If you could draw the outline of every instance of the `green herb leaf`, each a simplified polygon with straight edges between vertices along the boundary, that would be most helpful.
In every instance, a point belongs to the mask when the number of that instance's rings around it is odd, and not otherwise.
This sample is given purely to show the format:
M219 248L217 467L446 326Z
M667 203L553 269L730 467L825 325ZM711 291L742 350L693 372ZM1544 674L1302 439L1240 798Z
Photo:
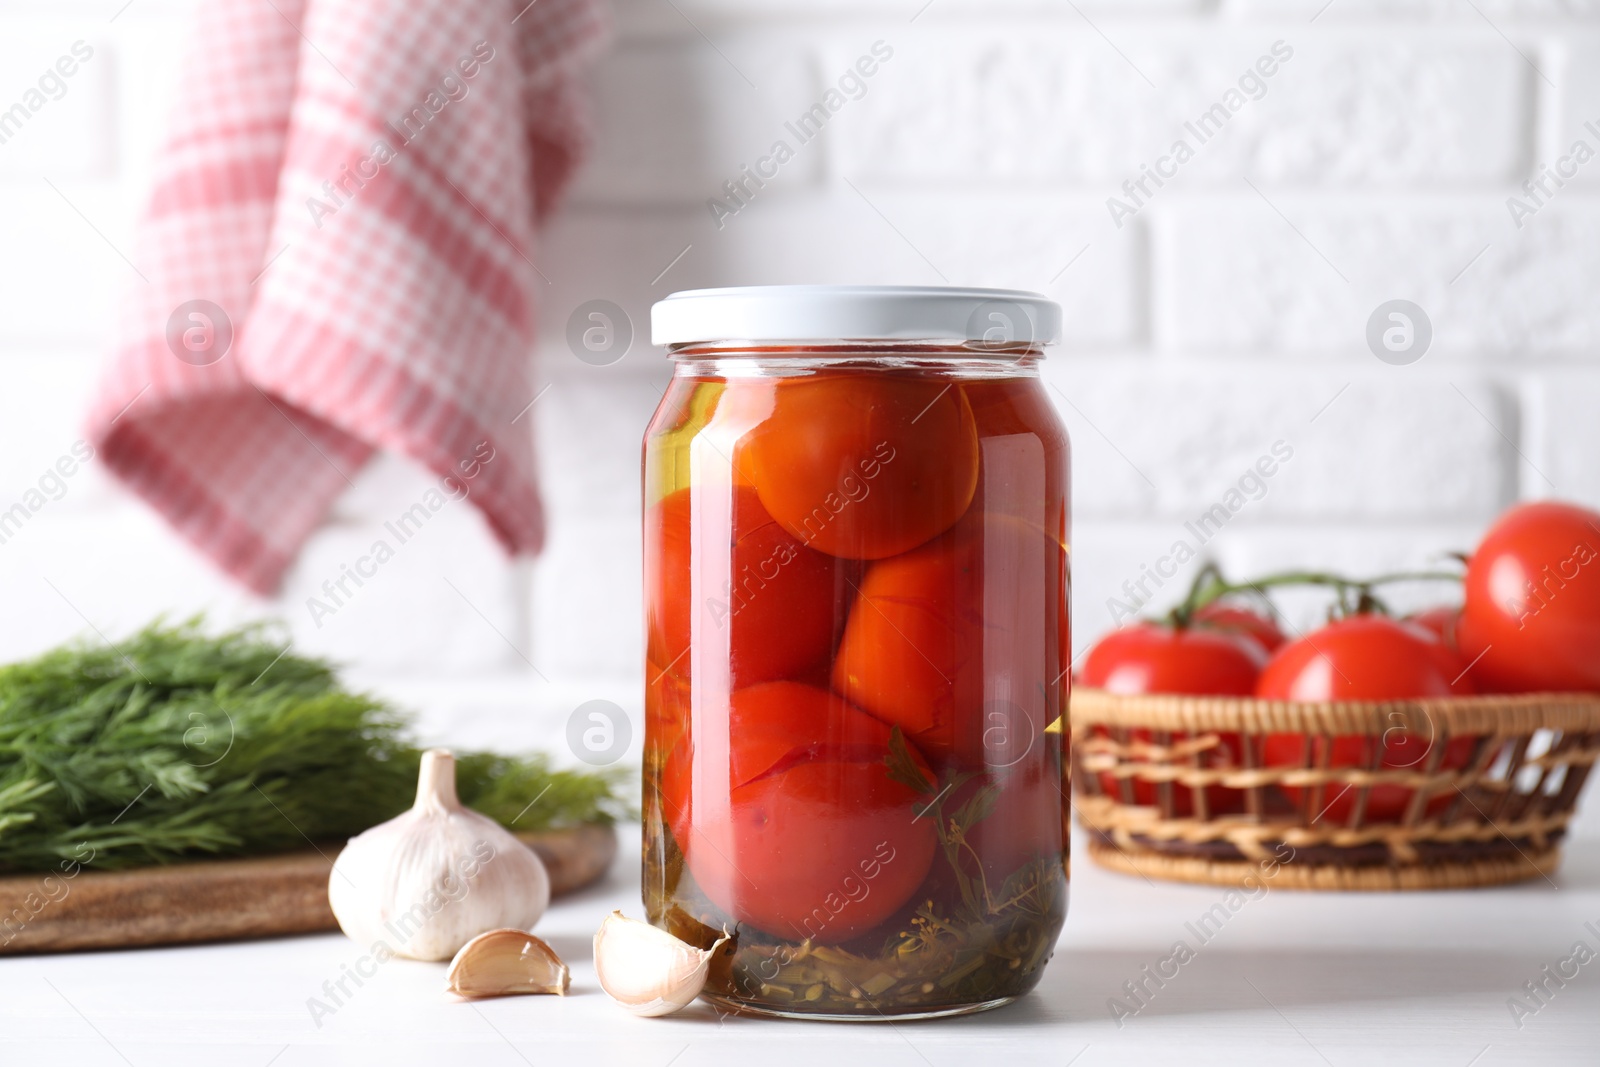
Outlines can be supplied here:
M889 744L889 754L885 758L887 774L890 779L919 793L935 793L935 784L921 769L912 756L898 725L892 727Z
M956 812L952 817L960 831L964 833L991 814L1000 794L1001 784L995 781L990 781L979 788Z
M254 854L305 848L308 841L337 842L404 811L413 801L420 752L403 714L379 700L342 690L328 664L291 654L275 630L257 625L211 637L196 619L177 626L155 624L114 647L76 643L23 663L0 667L0 869L46 870L74 861L97 870L165 862L207 854ZM525 832L629 815L617 775L552 770L544 756L460 755L458 789L463 801Z

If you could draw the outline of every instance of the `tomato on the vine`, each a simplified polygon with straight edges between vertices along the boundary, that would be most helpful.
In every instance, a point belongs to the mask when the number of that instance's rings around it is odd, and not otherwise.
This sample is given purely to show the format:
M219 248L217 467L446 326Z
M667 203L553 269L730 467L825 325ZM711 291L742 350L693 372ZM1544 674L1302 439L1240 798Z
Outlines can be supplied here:
M794 538L817 551L852 559L882 559L913 549L955 525L972 501L979 477L979 448L975 419L964 391L933 379L910 375L843 375L823 373L774 383L769 414L750 431L737 459L745 477L758 488L763 505Z
M1282 648L1264 669L1255 694L1260 698L1313 702L1346 701L1385 701L1470 695L1476 690L1456 656L1424 628L1371 613L1338 620ZM1327 766L1393 769L1424 769L1438 738L1435 730L1426 736L1395 726L1379 736L1343 736L1330 739L1299 734L1271 734L1265 740L1263 762L1268 766ZM1376 785L1369 788L1364 813L1370 821L1394 821L1403 815L1415 793L1409 786ZM1336 823L1346 821L1360 797L1359 789L1340 785L1317 798L1322 810L1310 813L1315 820ZM1446 741L1436 769L1454 770L1465 766L1476 750L1477 738L1459 735ZM1453 797L1443 794L1428 799L1424 814L1437 814ZM1283 786L1292 802L1301 803L1309 795L1304 787Z
M733 693L723 729L712 735L684 735L665 765L659 790L669 825L699 888L730 917L774 935L836 945L878 925L904 904L929 872L937 842L933 819L918 817L918 807L930 798L889 776L891 728L829 692L793 682L773 682ZM930 767L910 745L907 754L926 781L934 781Z
M1459 651L1459 628L1462 610L1456 606L1440 605L1406 617L1403 621L1426 630L1433 634L1450 651Z
M1192 619L1195 625L1245 635L1255 639L1269 655L1284 644L1287 638L1274 618L1257 610L1221 601L1214 601L1195 610Z
M1468 563L1460 634L1463 654L1475 662L1471 671L1483 688L1493 691L1600 691L1600 513L1569 504L1544 502L1515 506L1496 521Z
M1081 684L1121 694L1160 693L1229 696L1251 694L1268 655L1255 638L1244 634L1199 625L1180 628L1149 622L1142 622L1113 631L1102 638L1085 657L1078 680ZM1242 767L1242 738L1237 732L1221 731L1209 759L1210 767ZM1243 793L1223 786L1207 786L1206 791L1207 808L1214 813L1227 813L1243 809ZM1133 803L1152 806L1159 802L1160 784L1137 778L1131 781ZM1191 788L1172 786L1173 813L1181 817L1191 814L1195 807ZM1102 789L1112 797L1123 796L1123 786L1111 775L1103 774ZM1130 739L1137 743L1153 744L1149 730L1135 729ZM1187 734L1175 733L1171 740L1174 745L1190 740Z
M1175 627L1142 621L1110 632L1087 653L1078 677L1082 684L1120 694L1177 693L1204 695L1248 695L1253 691L1268 654L1253 637L1206 626Z
M1428 630L1380 615L1362 614L1339 620L1281 648L1263 670L1255 694L1263 698L1304 701L1393 700L1472 694L1476 689L1457 667L1456 658Z

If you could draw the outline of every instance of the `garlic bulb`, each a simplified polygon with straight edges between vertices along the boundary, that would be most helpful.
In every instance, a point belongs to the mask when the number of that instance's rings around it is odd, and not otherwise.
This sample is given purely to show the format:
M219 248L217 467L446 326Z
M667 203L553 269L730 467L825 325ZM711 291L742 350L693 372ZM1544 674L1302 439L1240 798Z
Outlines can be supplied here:
M550 880L540 857L493 820L463 807L456 795L454 757L446 750L431 750L423 754L414 808L351 839L334 863L329 882L329 903L342 930L356 942L395 955L424 960L448 960L471 938L499 927L531 928L544 913L550 898Z
M663 1016L683 1009L699 995L707 981L710 961L729 937L719 938L709 950L701 950L647 923L626 918L619 910L606 917L593 941L597 976L604 991L633 1014L644 1017Z
M479 935L464 945L451 962L446 978L447 991L463 997L499 996L513 994L554 994L565 996L570 986L570 971L547 943L533 934L511 929L498 929Z

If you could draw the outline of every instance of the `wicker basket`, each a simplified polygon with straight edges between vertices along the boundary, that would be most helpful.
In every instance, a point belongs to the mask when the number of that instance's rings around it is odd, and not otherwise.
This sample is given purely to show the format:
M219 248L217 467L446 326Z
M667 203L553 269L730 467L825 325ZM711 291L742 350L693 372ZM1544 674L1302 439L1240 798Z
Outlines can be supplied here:
M1600 694L1538 694L1377 703L1307 703L1167 695L1122 696L1079 688L1071 696L1073 776L1078 814L1090 835L1090 855L1104 867L1150 878L1221 884L1346 890L1419 889L1493 885L1548 875L1558 865L1560 841L1600 748ZM1381 767L1382 743L1354 741L1373 756L1362 766L1334 765L1332 738L1378 738L1398 728L1415 736L1426 754L1406 767ZM1303 754L1297 762L1281 758L1285 737L1274 737L1272 766L1263 765L1269 735L1284 735ZM1367 809L1373 787L1383 787L1391 813L1375 819ZM1336 824L1321 816L1336 807L1344 813Z

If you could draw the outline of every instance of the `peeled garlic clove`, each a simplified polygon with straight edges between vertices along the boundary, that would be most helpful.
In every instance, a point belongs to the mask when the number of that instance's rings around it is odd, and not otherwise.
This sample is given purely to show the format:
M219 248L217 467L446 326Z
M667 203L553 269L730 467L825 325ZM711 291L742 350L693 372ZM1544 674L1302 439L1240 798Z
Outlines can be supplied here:
M712 957L729 937L720 937L710 949L701 950L647 923L625 918L619 910L606 917L593 941L597 976L604 991L636 1016L659 1017L683 1009L697 997L705 986Z
M547 943L535 936L522 930L498 929L478 935L461 948L452 961L447 974L447 991L465 997L479 997L518 994L554 994L565 996L570 986L569 970Z
M351 839L334 864L329 880L328 901L343 932L374 953L426 960L448 960L476 935L500 928L531 929L549 906L549 877L539 856L496 822L461 805L455 790L455 760L448 751L430 750L422 756L415 804L410 810Z

